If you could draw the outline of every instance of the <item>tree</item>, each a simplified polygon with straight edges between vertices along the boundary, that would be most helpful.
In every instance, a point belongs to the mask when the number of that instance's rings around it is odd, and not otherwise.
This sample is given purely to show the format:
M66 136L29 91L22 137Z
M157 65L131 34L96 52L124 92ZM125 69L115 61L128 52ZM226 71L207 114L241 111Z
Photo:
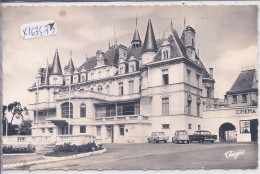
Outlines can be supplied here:
M2 109L3 113L2 115L3 115L2 121L3 129L3 135L7 136L6 135L6 133L7 125L6 127L7 120L6 113L5 113L7 109L7 106L3 105L3 111Z
M19 135L31 135L32 120L23 120L18 129Z
M11 135L18 135L18 128L19 126L15 124L9 123L8 124L8 133L6 134Z
M22 108L20 102L15 101L15 102L9 104L8 107L8 112L11 112L12 113L12 117L11 122L12 123L14 116L18 119L22 119L23 121L23 113L24 111L28 112L27 108L26 107Z

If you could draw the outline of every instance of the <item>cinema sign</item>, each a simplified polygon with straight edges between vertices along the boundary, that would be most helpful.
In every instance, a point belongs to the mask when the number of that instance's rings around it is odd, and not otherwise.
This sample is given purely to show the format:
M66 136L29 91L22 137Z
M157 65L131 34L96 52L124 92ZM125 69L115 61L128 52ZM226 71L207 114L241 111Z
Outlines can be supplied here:
M247 114L256 113L255 109L249 108L251 109L240 109L236 110L236 114L240 115L241 114Z

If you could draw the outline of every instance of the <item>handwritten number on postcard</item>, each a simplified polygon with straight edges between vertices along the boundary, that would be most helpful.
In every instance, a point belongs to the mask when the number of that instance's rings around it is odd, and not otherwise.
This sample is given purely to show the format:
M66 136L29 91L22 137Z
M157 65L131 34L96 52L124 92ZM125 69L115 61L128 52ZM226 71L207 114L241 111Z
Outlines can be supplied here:
M27 24L22 25L20 29L21 36L25 39L30 39L40 37L48 36L52 36L56 34L57 30L57 26L56 22L52 21L42 21L44 22L40 22Z

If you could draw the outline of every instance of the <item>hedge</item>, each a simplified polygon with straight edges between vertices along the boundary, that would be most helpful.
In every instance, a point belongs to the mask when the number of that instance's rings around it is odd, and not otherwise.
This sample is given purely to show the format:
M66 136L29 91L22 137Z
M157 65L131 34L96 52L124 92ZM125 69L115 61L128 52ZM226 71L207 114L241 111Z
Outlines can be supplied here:
M13 147L12 145L10 146L3 146L2 150L4 154L19 153L34 153L36 149L31 145L26 146L28 147Z
M76 144L71 145L70 143L65 143L62 145L56 145L54 148L54 152L75 152L82 153L96 151L101 150L103 149L102 144L96 145L95 143L91 143L79 145L74 145Z

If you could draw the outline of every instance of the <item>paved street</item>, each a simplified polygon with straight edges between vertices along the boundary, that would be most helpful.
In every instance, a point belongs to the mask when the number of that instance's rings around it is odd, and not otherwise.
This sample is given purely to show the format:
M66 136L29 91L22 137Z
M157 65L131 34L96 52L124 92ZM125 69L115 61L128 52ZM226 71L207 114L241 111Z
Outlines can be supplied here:
M202 168L207 169L252 169L257 167L257 143L234 143L230 144L226 143L202 144L197 143L187 144L174 144L170 143L164 144L150 144L146 143L144 144L107 144L103 145L107 148L107 152L97 155L71 160L28 166L22 169L28 169L32 170L39 169L91 169L97 169L101 170L106 169L115 169L119 170L126 169L142 169L146 170L151 169L198 169ZM227 159L224 153L231 150L235 151L244 150L244 153L236 158Z

